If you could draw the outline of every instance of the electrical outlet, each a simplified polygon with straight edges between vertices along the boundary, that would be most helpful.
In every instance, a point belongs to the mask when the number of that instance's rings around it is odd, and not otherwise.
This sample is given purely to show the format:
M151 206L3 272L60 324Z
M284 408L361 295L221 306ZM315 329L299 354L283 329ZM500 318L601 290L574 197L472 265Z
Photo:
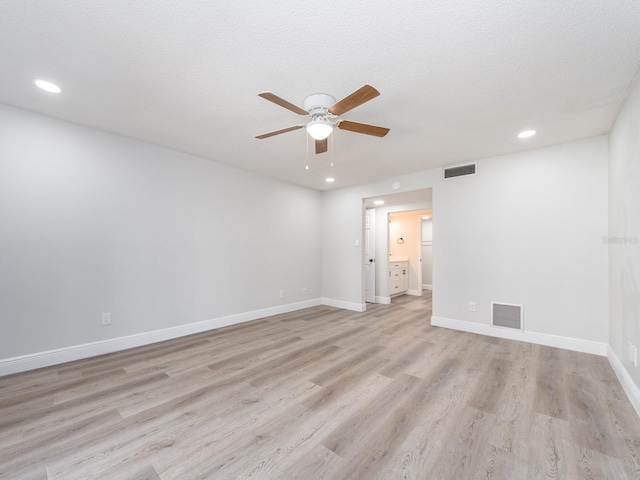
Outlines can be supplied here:
M280 289L279 293L279 297L282 298L284 297L284 290L282 289Z
M628 358L631 363L632 363L636 368L638 364L637 357L637 347L635 347L629 340L628 345Z
M102 313L102 318L101 322L102 326L106 326L111 325L112 321L111 320L111 313Z
M475 312L476 310L476 303L474 302L469 302L469 311Z
M308 292L306 287L303 287L302 291L303 295L307 295Z

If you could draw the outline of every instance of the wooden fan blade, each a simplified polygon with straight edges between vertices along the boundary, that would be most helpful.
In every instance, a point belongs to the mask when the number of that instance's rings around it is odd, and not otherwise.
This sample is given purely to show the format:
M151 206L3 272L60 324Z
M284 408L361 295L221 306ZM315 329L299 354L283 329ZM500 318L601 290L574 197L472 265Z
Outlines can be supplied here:
M287 101L276 95L271 92L264 92L257 94L261 97L276 104L289 110L300 115L308 115L307 111Z
M337 102L327 110L332 114L338 116L343 114L376 97L380 94L375 88L369 85L365 85L343 99Z
M384 137L390 130L390 129L383 127L376 126L343 120L338 124L338 128L354 132L380 137Z
M328 148L328 139L326 138L322 140L316 140L315 143L315 148L316 154L319 154L327 152Z
M283 129L266 133L264 134L258 135L254 138L261 139L262 139L270 137L284 133L303 128L303 125L298 125L296 126L290 127Z

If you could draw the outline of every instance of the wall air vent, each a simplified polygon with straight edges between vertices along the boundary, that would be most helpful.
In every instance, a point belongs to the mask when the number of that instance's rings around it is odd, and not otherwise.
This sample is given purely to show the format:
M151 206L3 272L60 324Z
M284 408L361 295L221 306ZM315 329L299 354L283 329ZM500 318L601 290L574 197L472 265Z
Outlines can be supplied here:
M445 179L463 176L470 175L476 175L476 163L472 163L470 164L462 165L451 167L445 168L443 171L444 177Z
M522 315L523 311L522 305L508 304L492 302L491 305L491 313L492 325L502 327L520 330L523 329Z

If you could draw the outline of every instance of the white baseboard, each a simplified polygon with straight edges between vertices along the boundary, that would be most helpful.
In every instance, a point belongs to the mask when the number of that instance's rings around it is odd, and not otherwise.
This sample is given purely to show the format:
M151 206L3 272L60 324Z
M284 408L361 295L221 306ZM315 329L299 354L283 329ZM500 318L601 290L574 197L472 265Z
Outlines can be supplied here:
M322 302L320 298L277 306L178 326L116 338L36 353L12 358L0 359L0 376L7 375L77 360L105 354L154 343L237 324L320 305Z
M607 354L610 363L615 373L637 414L640 416L640 390L631 377L621 361L609 344Z
M414 296L421 296L421 294L418 290L414 290L410 289L406 291L406 294Z
M424 284L422 285L423 289L430 290L432 290L432 285L428 284Z
M360 303L349 302L338 300L326 298L322 298L320 304L354 311L361 312L366 312L366 303L358 304Z
M391 297L387 296L388 297L376 296L375 299L375 303L382 304L390 304L391 302Z
M432 325L473 333L495 337L516 340L575 351L603 356L607 356L607 344L598 342L554 335L527 331L514 330L471 322L440 317L432 316L431 321Z

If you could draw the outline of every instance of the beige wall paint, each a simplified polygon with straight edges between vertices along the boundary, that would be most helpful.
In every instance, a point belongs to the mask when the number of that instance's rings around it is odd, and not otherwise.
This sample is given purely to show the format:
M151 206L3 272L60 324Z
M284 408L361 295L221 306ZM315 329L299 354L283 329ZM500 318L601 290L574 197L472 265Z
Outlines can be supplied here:
M419 282L421 263L421 217L424 213L419 211L390 214L389 235L389 241L390 257L397 256L408 257L409 261L409 289L412 293L416 293L420 288ZM398 243L399 238L403 238L403 243Z

